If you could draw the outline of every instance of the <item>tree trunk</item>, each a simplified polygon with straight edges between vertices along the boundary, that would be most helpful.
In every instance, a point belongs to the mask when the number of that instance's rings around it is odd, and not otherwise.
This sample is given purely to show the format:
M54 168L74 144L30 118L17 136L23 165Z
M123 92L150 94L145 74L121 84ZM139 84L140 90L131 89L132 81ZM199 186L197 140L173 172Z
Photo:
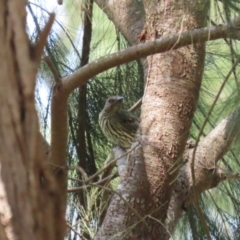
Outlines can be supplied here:
M48 30L45 31L45 36L40 36L39 42L35 47L31 46L30 42L25 31L26 21L25 1L12 1L0 0L0 81L1 85L0 90L0 166L1 170L0 177L0 236L1 240L10 239L62 239L65 234L65 222L64 220L65 208L59 201L60 197L60 191L57 187L55 180L50 175L46 169L46 156L43 149L41 136L39 132L39 127L37 114L35 108L35 101L34 92L36 75L42 52L48 34ZM47 27L51 28L51 24Z
M164 225L171 196L173 183L178 173L178 169L188 136L194 112L196 108L203 72L205 53L205 44L196 42L191 45L180 49L147 57L149 68L141 112L141 125L128 160L125 173L121 177L121 181L117 189L118 193L113 198L102 226L96 239L119 239L123 238L134 239L168 239L169 235ZM146 1L144 3L146 15L146 24L143 38L147 41L151 41L161 37L189 30L206 26L206 18L209 6L208 1L190 3L185 1Z

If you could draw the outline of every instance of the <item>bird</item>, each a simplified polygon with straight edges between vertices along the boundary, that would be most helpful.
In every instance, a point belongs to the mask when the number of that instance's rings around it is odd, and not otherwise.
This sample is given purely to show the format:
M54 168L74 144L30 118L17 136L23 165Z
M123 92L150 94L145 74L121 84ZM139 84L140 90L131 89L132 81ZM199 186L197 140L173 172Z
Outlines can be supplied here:
M105 105L103 109L99 115L99 124L101 129L108 140L124 149L127 149L131 147L133 141L137 131L139 123L139 119L129 111L122 109L122 105L123 97L121 96L111 96L106 100Z

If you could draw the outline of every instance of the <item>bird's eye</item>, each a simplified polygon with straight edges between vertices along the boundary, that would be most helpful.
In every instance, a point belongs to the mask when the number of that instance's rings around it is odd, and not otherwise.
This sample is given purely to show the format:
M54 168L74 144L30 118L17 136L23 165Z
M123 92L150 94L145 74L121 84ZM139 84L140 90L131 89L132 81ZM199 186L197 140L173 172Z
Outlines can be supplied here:
M113 99L109 99L108 101L109 103L113 103L114 100Z

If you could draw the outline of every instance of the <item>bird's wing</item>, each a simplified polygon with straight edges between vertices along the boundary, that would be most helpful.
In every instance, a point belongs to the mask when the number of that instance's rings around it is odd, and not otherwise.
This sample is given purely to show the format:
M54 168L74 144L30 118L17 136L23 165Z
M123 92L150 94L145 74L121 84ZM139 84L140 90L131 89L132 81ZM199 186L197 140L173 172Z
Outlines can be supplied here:
M132 113L125 110L120 110L119 112L119 116L118 116L123 126L127 129L131 131L136 131L138 127L139 123L139 119L134 115Z

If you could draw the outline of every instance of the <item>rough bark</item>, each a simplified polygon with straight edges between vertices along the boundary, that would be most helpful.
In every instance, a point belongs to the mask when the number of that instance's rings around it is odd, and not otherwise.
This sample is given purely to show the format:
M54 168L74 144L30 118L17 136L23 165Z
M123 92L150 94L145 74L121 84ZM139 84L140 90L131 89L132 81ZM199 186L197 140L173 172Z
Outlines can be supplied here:
M238 176L233 173L227 173L218 167L217 163L230 148L235 139L239 137L240 133L238 125L238 120L240 116L240 110L238 109L228 117L220 122L218 126L216 127L198 144L194 158L194 166L195 182L192 181L192 175L191 166L193 162L193 153L195 150L195 144L191 142L186 146L182 165L179 171L179 175L174 185L173 193L171 197L170 206L168 210L168 216L166 222L166 226L169 231L172 232L182 213L185 210L195 201L195 197L199 197L202 192L215 187L222 181L229 179L233 179Z
M50 160L55 167L63 167L66 163L67 130L67 100L70 93L79 86L86 84L89 79L102 72L118 65L124 63L153 54L162 52L166 52L171 49L177 49L181 47L186 46L194 42L204 42L209 40L213 40L221 38L231 38L240 39L239 32L231 31L233 27L238 25L240 21L240 17L238 17L227 24L219 26L200 29L196 29L175 35L171 36L163 37L161 39L132 47L123 51L106 56L88 64L85 66L77 70L72 74L65 77L59 81L54 89L54 92L52 100L52 121L51 125L52 127L50 155ZM62 199L64 202L66 198L64 189L66 189L66 174L62 171L58 171L59 175L59 184L63 190Z
M31 46L30 42L25 31L26 21L26 14L24 1L10 1L0 0L0 70L0 100L1 104L0 113L0 165L1 169L0 180L0 233L1 239L62 239L65 233L65 224L63 212L59 200L60 195L55 181L46 169L46 159L39 130L37 114L35 109L34 92L37 69L51 23L47 26L39 36L39 41L35 47Z
M230 148L233 142L239 137L240 133L238 122L240 111L239 109L218 124L198 145L195 156L194 173L195 171L195 184L192 180L192 173L191 168L193 156L193 152L196 145L193 141L189 141L186 146L182 164L181 165L178 176L174 182L172 196L171 194L171 199L167 214L167 218L165 222L165 226L169 233L172 233L183 211L188 210L189 206L195 201L195 197L199 197L202 192L215 187L222 181L230 179L239 179L239 175L235 173L225 172L217 166L217 163ZM117 159L118 172L121 178L124 178L126 171L126 163L127 159L125 151L120 148L115 148L114 151L115 156L113 158Z
M114 196L102 226L97 236L97 239L106 239L110 237L114 239L124 238L135 239L165 239L169 237L162 223L166 220L166 216L169 202L171 197L172 183L177 176L179 163L184 150L196 105L202 78L204 64L205 50L205 44L197 42L193 42L191 46L185 47L178 50L167 52L163 54L158 54L148 57L149 70L142 105L140 130L135 142L138 146L133 145L133 150L129 156L125 172L118 187L118 191L124 198L137 212L132 212L128 205L118 195ZM144 1L146 14L145 40L152 41L158 38L179 32L206 26L206 17L208 9L208 4L204 1L190 5L184 1Z
M36 73L45 40L40 39L36 47L31 46L25 32L25 24L26 14L23 1L10 1L0 0L0 59L4 59L0 64L0 100L2 104L0 110L0 165L1 169L0 182L0 239L62 239L65 232L65 223L64 218L66 203L66 173L62 171L57 171L59 177L58 182L46 171L44 150L42 146L36 111L34 105L34 92ZM197 98L201 77L204 55L200 50L204 48L204 44L194 42L193 46L186 47L179 50L148 58L151 68L148 75L148 80L142 107L142 125L132 152L128 159L127 165L122 167L120 175L122 179L117 191L123 196L116 195L113 199L102 228L99 233L98 238L103 239L117 238L146 239L163 239L168 237L162 224L166 219L167 207L170 197L171 181L177 173L174 169L183 151ZM104 61L92 72L89 66L58 82L55 88L52 103L52 142L50 152L50 159L55 166L65 166L66 154L67 127L67 101L68 95L73 89L87 81L89 77L112 66L153 53L170 50L165 45L164 49L155 50L153 44L151 52L132 53L131 57L122 59L120 53L117 61L106 66ZM148 42L163 35L178 32L180 24L181 31L204 26L204 12L203 5L195 6L188 6L188 12L184 7L184 1L175 6L173 1L167 0L163 8L158 1L145 1L156 5L145 5L147 12L147 26L145 34ZM196 174L195 189L199 189L198 195L204 190L213 187L220 181L227 178L214 164L219 159L211 159L212 155L219 157L227 150L234 136L229 137L228 133L237 133L234 129L227 128L223 123L214 133L214 131L198 146L195 163L200 172ZM190 183L187 187L187 191L182 201L186 208L193 199L191 191L194 185ZM189 44L180 41L170 46L174 49ZM217 142L214 149L219 151L210 153L209 145L212 141ZM186 179L191 179L189 161L186 165L188 170ZM183 11L185 14L180 23L178 18ZM188 150L188 158L191 159L193 150ZM226 135L218 133L222 128L226 130ZM48 30L44 29L42 36L46 38ZM83 80L77 79L83 74ZM204 170L200 167L206 164ZM185 172L180 169L180 175ZM178 203L177 208L182 204ZM177 190L175 186L173 192Z
M185 129L176 129L180 126L175 122L170 124L175 125L175 131L168 146L163 146L160 152L164 150L165 147L167 151L171 142L175 141L174 136L178 136L177 141L181 142L171 157L171 155L172 151L166 152L166 156L164 160L170 159L169 163L170 167L179 158L175 156L180 155L184 148L185 142L187 137L186 133L189 127L191 122L189 118L191 118L195 107L201 79L201 74L203 63L201 64L204 54L197 55L204 46L197 43L211 39L215 39L219 37L228 37L230 36L225 26L219 26L217 31L211 29L211 35L208 28L203 35L196 32L199 30L195 30L189 34L190 41L186 42L185 33L181 35L181 32L190 29L203 26L200 21L193 22L190 18L192 24L181 28L180 35L175 38L171 37L162 45L151 45L152 49L150 51L146 50L142 51L143 49L141 46L136 48L134 52L129 49L127 57L124 52L104 58L88 65L77 71L73 74L67 77L62 80L62 93L64 96L68 95L71 91L79 85L85 84L90 77L118 64L132 60L138 57L142 57L152 53L161 52L165 52L172 48L172 49L176 49L182 46L185 46L194 42L193 47L186 47L186 48L176 52L176 59L179 60L185 59L180 63L183 63L183 69L179 68L179 63L174 62L175 68L170 68L165 77L162 71L159 75L163 77L162 87L165 88L165 83L169 78L169 82L173 78L182 80L178 83L173 81L176 85L176 92L172 91L172 93L179 93L178 86L182 87L186 87L186 91L179 94L183 100L179 104L174 106L174 99L178 99L174 97L170 99L173 103L173 106L164 106L170 109L174 108L170 111L163 112L163 115L169 114L175 116L180 116L179 124L187 118ZM141 237L147 239L151 231L146 225L156 226L148 220L141 218L145 213L144 210L151 211L151 206L146 206L146 202L151 203L148 199L143 199L148 193L150 197L152 189L149 187L155 185L155 183L143 184L144 180L143 179L148 177L145 167L141 160L141 148L136 147L128 162L127 168L123 167L121 174L123 180L118 189L119 193L128 201L123 201L119 195L113 199L113 203L108 210L108 215L97 237L99 238L106 239L113 237L117 238L130 236L137 239ZM167 65L168 61L163 61L168 58L173 59L174 54L172 50L169 55L167 54L162 58L158 56L154 59L149 58L150 62L160 60L164 63L163 67ZM187 12L185 18L189 20L189 15L194 15L194 21L203 10L201 5L201 10L197 13L193 11ZM167 93L171 93L172 88L171 85L166 83L169 92L162 92L166 94L160 95L160 98L168 102ZM150 32L146 32L146 38L148 41L159 36L155 36L156 32L151 33L151 27L149 27ZM156 222L165 217L163 212L161 218L157 218L161 211L157 207L152 205L152 208L157 209ZM142 222L136 226L142 231L137 232L131 231L131 226L136 223ZM131 194L137 196L139 188L145 188L141 195L136 198L132 198ZM167 172L165 179L161 179L164 184L164 181L169 182L173 176L169 176ZM155 198L152 204L158 203L160 200L154 192ZM200 69L200 73L199 75L194 72L195 67ZM183 103L188 98L190 99L186 107ZM148 144L149 139L144 137L143 142ZM177 32L178 28L167 33L170 34ZM162 124L168 122L163 120L168 118L161 117ZM197 94L195 96L191 91L193 88ZM150 90L148 96L156 93ZM62 132L60 126L58 128L58 134ZM150 78L148 79L154 83L154 78ZM157 232L153 232L153 237L156 236ZM150 166L150 170L157 170ZM160 167L155 165L157 169L161 168L161 164ZM140 211L135 211L140 206ZM191 54L193 54L193 61L191 58ZM157 151L158 146L153 150ZM184 98L184 93L188 97ZM200 16L199 21L203 20ZM157 181L157 172L156 174L156 183ZM160 41L164 40L164 36ZM138 141L142 142L142 138ZM164 83L164 77L166 81ZM135 153L140 155L134 155ZM193 95L191 99L191 94ZM123 228L125 232L122 231Z

